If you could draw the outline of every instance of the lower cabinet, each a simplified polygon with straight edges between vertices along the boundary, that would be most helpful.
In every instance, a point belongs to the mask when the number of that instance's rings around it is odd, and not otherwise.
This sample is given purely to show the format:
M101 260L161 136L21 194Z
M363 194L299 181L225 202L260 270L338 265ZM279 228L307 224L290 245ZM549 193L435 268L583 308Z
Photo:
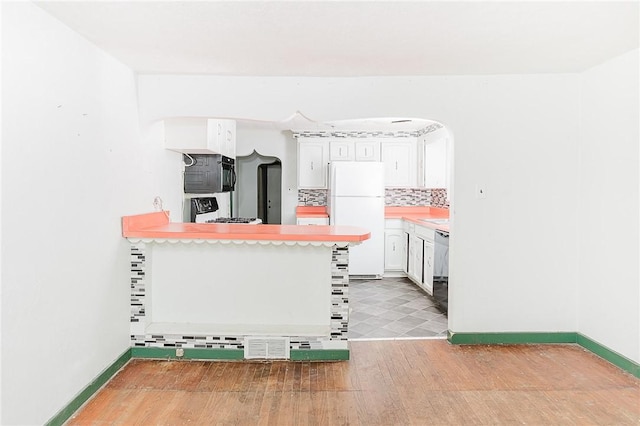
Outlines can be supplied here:
M408 271L408 277L418 284L422 284L423 274L423 257L424 243L422 239L415 235L409 235L409 248Z
M430 228L409 224L406 235L408 240L407 269L407 276L430 295L433 295L434 246L434 230Z
M424 240L423 261L423 281L424 289L431 295L433 295L433 284L434 262L434 242L432 241Z
M327 217L301 217L296 219L296 224L299 225L329 225L329 218Z
M391 274L399 274L404 271L406 273L407 244L406 235L407 235L403 229L403 219L385 219L385 271Z
M401 229L387 229L385 232L385 271L403 271L403 263L405 263L406 256L404 247L405 243L405 232Z

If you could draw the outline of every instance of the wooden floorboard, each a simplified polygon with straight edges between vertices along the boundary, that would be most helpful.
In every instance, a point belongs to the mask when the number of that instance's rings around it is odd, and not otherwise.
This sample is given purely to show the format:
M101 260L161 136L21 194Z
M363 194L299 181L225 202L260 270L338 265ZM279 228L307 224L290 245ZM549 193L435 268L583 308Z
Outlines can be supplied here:
M293 362L279 361L239 362L132 360L68 421L68 425L274 425L509 425L518 424L551 425L640 425L640 380L576 345L451 345L445 340L404 340L400 341L350 341L351 360L336 362Z

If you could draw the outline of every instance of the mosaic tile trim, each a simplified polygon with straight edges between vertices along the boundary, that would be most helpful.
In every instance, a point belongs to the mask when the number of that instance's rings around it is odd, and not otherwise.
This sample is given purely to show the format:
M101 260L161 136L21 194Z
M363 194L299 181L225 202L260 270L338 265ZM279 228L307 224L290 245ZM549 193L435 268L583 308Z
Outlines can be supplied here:
M423 188L385 188L385 206L427 206L449 208L449 203L447 200L447 190L438 188L427 189ZM327 189L299 189L298 194L298 206L327 206Z
M140 330L144 330L145 310L145 279L146 273L145 266L146 262L145 245L137 243L131 245L131 347L224 349L244 349L244 336L194 335L172 334L147 334ZM294 336L290 338L290 349L325 349L348 348L348 332L349 310L348 289L349 285L348 264L349 246L341 247L334 245L332 249L331 276L331 330L329 336L305 337ZM343 342L337 347L336 342Z
M431 206L437 207L448 208L450 207L449 202L447 199L447 189L443 188L437 189L431 189Z
M298 206L327 206L327 189L298 189Z
M403 131L343 131L325 130L303 131L294 131L292 135L296 138L302 137L307 138L368 138L372 137L381 138L393 138L416 137L432 132L444 127L444 126L438 123L434 123L419 130Z
M134 323L138 322L145 317L145 262L144 245L138 246L131 245L130 250L130 272L131 312L130 322Z

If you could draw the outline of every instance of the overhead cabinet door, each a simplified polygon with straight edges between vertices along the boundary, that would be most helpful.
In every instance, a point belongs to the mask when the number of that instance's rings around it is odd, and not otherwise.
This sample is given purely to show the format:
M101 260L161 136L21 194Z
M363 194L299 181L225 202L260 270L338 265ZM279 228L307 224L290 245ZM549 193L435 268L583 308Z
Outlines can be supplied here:
M382 143L382 159L385 165L385 186L390 187L410 187L415 186L416 180L416 145L415 141L410 141L406 142L386 142Z
M328 145L327 141L320 141L318 142L300 142L298 145L298 188L326 188L327 183Z

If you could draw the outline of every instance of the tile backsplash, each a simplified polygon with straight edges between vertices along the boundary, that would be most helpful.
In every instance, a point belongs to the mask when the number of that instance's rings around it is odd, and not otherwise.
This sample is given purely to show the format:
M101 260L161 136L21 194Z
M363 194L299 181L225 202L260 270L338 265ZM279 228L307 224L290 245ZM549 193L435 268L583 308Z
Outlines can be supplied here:
M385 206L427 206L448 208L449 204L447 200L447 190L444 188L433 188L429 189L421 188L385 188ZM327 205L327 189L298 189L298 206L323 206Z

